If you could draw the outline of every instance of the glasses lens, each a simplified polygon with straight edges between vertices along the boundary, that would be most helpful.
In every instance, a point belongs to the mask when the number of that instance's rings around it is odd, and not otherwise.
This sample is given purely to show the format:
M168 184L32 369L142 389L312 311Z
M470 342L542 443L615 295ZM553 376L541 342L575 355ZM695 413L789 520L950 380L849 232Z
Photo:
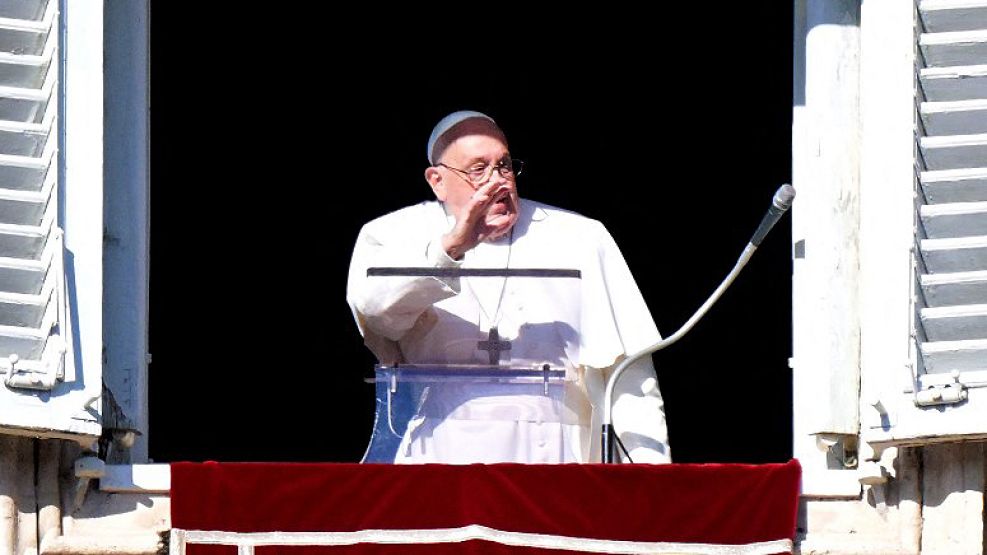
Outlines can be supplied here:
M467 174L469 179L473 184L480 185L486 182L489 178L489 166L484 166L478 169L476 168L470 169Z
M496 168L502 177L510 179L515 177L517 173L517 167L514 163L518 160L510 159L506 159L497 164Z
M460 170L456 170L466 175L469 181L475 185L481 185L487 182L492 175L494 168L502 177L510 179L520 175L524 162L518 159L506 159L495 165L489 165L476 168L472 168L467 171Z

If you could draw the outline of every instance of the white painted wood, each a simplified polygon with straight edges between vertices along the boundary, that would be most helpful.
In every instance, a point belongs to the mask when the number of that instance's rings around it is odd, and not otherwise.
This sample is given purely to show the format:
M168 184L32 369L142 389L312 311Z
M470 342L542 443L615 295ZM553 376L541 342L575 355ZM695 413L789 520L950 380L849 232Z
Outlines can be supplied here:
M2 125L6 122L0 122L0 143L5 145L7 152L16 155L35 157L39 154L46 144L49 135L47 131L43 130L36 132L8 129L13 126Z
M52 99L52 89L37 90L0 87L0 120L37 123L41 122L49 103Z
M57 202L53 202L57 179L57 171L50 171L45 174L39 190L0 189L0 222L7 225L33 226L39 228L46 236L51 232L51 228L57 217ZM45 241L46 246L51 241Z
M925 308L920 309L920 316L927 339L931 342L946 341L973 340L987 337L987 304L972 304L968 305Z
M0 85L7 87L32 88L40 87L44 81L51 61L50 54L46 56L22 55L17 55L0 52Z
M40 226L32 226L0 224L0 251L4 256L23 259L37 260L44 248L48 233L46 229Z
M939 307L961 305L970 305L980 303L987 299L987 271L981 270L979 271L936 274L922 274L920 279L926 307Z
M907 2L862 2L860 109L861 115L860 265L860 407L862 439L870 440L872 431L882 433L882 416L871 404L882 400L893 420L895 404L891 401L896 384L905 385L910 382L907 363L911 356L911 252L914 224L913 199L914 159L913 116L915 112L914 81L915 68L912 6Z
M3 153L12 155L32 157L40 157L44 151L50 131L50 124L18 122L0 121L0 142L3 146Z
M55 20L54 4L49 4L43 21L7 20L0 21L6 31L3 36L9 52L0 52L0 88L9 99L25 101L24 121L0 121L0 194L0 341L0 356L17 355L21 360L18 370L45 371L49 363L53 371L61 366L56 353L62 341L49 341L49 334L58 321L56 307L65 295L56 277L61 271L49 271L58 250L60 260L61 242L55 226L58 204L54 200L58 172L52 168L56 150L53 130L54 113L43 111L55 82L54 73L49 73L55 52L56 36L47 31ZM10 364L4 359L5 380L10 378ZM17 37L28 39L22 47L11 43ZM12 425L15 420L0 418L0 425ZM39 36L45 39L40 52L36 47Z
M987 369L987 339L929 342L921 343L921 353L924 370L929 373L947 373L957 370L963 372ZM976 426L982 426L987 419L987 412L985 418L976 422Z
M969 203L953 203L921 206L919 211L926 236L932 239L987 235L987 202L973 202Z
M921 21L926 32L938 32L982 29L987 28L987 4L981 0L924 0L918 3Z
M902 407L910 407L910 410L900 410L901 417L888 432L870 431L875 437L874 445L879 447L896 446L908 447L987 440L987 434L977 420L985 417L984 412L977 409L987 401L987 388L968 389L969 401L963 404L927 407L915 407L912 393L901 393L894 401ZM930 473L934 473L938 470L930 469ZM977 403L975 407L969 403Z
M0 189L0 221L18 225L40 225L49 198L50 192L19 191L7 189Z
M14 353L29 359L35 359L41 355L48 333L40 329L11 326L0 326L0 357L7 357Z
M5 433L74 438L86 444L99 434L102 335L103 70L102 3L73 3L71 11L58 18L58 2L47 2L29 19L18 19L0 6L0 44L9 48L0 52L0 374L0 428ZM62 45L58 26L64 23L73 27ZM41 399L37 390L54 388L54 395ZM13 44L19 36L25 40L23 47ZM18 355L15 366L9 355ZM69 250L68 264L63 245Z
M104 99L103 72L104 3L72 3L72 9L63 14L65 27L73 31L66 34L62 52L64 57L64 110L60 112L64 129L64 142L60 167L63 172L64 233L65 249L72 257L67 262L68 303L65 322L74 324L64 337L70 355L65 357L65 387L58 410L61 418L85 423L87 431L95 436L102 432L98 416L101 407L103 330L103 149Z
M0 2L0 17L29 20L37 20L42 18L49 3L57 3L49 0L18 0L9 2Z
M170 464L134 464L132 465L105 465L105 475L100 479L99 490L116 493L155 493L166 494L170 492Z
M177 528L172 528L169 533L169 555L185 555L186 551L186 546L185 531Z
M975 235L960 225L978 210L924 208L927 222L919 221L916 205L987 202L987 152L975 137L917 137L919 106L915 101L938 102L987 98L987 67L953 71L916 68L917 36L912 2L875 0L861 3L861 50L860 97L862 152L860 174L860 389L861 438L878 448L987 438L987 387L971 387L967 404L920 408L914 402L915 373L927 370L940 373L917 381L929 384L932 376L944 382L954 380L951 371L960 361L968 371L959 376L970 386L977 366L987 372L987 340L925 343L920 352L914 334L922 313L936 321L944 321L949 311L928 310L962 304L983 292L987 276L987 236L958 237L954 235ZM918 553L924 500L920 492L910 497L896 486L908 480L919 489L926 477L939 471L932 460L927 465L894 465L898 474L884 486L865 488L862 502L817 502L816 508L843 504L828 515L816 511L803 518L807 534L801 546L803 553ZM983 533L975 528L964 537L976 541L950 553L982 553ZM949 106L926 104L925 114L953 116L972 105ZM962 1L921 2L921 10L956 9ZM829 517L846 519L846 525L825 536ZM953 122L941 118L930 125L936 131L956 131L938 126ZM927 223L939 238L920 239ZM925 160L914 156L919 139ZM919 69L925 96L916 89ZM964 65L986 64L987 57ZM801 418L795 405L795 422ZM931 359L931 369L922 365ZM906 455L918 449L903 449Z
M55 83L55 72L48 72L46 84L39 89L5 86L0 86L0 98L39 103L40 102L46 102L50 99L52 91L50 87ZM5 114L4 121L14 121L18 122L35 121L32 117L11 117Z
M50 25L50 21L40 21L0 18L0 52L8 52L23 55L33 55L37 56L42 54Z
M119 102L108 105L105 119L106 141L106 191L105 223L107 239L104 256L105 298L105 331L106 357L104 381L127 416L141 432L130 451L130 463L147 461L148 419L148 328L150 204L149 151L150 136L149 115L149 4L147 0L131 0L127 2L107 3L106 22L115 31L107 36L105 62L107 86L111 88Z
M929 204L936 204L962 202L976 202L987 201L987 168L978 167L939 171L924 171L919 174L924 196L924 201Z
M982 388L987 387L987 370L970 370L959 374L953 373L928 373L920 374L917 383L917 387L919 391L931 388L935 386L939 386L961 384L965 387L970 388ZM911 393L915 391L914 387L903 391L906 393Z
M929 341L918 344L912 340L913 325L929 322L933 338L975 334L967 324L978 319L977 311L950 306L983 290L987 258L987 237L975 235L984 224L984 159L985 135L915 137L913 37L908 2L892 8L885 2L869 8L864 2L863 13L881 13L864 24L865 34L873 39L871 48L864 47L864 59L875 61L862 71L862 103L864 154L862 163L861 252L862 298L861 389L862 439L874 445L913 444L975 436L987 431L987 415L981 416L978 402L985 397L983 387L970 392L970 402L963 404L958 417L955 406L920 408L914 403L913 382L922 380L922 372L938 373L943 380L952 380L952 370L971 371L982 369L987 358L987 340ZM933 81L939 89L935 100L964 98L962 94L951 95L949 88L973 76L978 79L987 75L981 68L922 70L926 89ZM925 103L925 116L972 108L976 103L953 105ZM932 237L918 240L920 260L913 266L912 253L916 231ZM921 184L915 184L914 143L920 141L922 158L917 162ZM917 185L922 225L916 230L913 192ZM924 35L927 47L942 38L958 38ZM886 17L894 9L898 10L895 22ZM912 297L919 299L920 305L912 306ZM929 306L920 303L932 298Z
M51 287L45 292L38 295L0 292L0 325L11 326L17 326L33 328L40 326L42 318L52 293Z
M919 113L923 124L919 129L921 195L919 213L921 223L918 274L922 294L916 297L918 350L914 379L918 390L947 385L964 396L961 403L918 407L911 387L895 396L895 417L881 430L894 442L931 442L987 438L987 310L985 290L987 271L987 204L983 195L984 162L982 145L987 124L983 87L984 38L984 30L957 31L960 22L954 21L938 28L944 32L922 35L919 40L928 65L960 65L965 67L919 71L927 101L920 104ZM926 504L926 512L935 515L923 529L923 552L949 553L982 551L983 533L952 529L945 523L956 519L956 510L941 500ZM929 460L926 480L931 487L952 471L949 460ZM982 527L983 456L977 462L981 476L978 488L979 508L959 511L974 513ZM929 448L933 453L947 450L946 446ZM928 397L931 391L921 391L922 397Z
M51 21L56 13L56 4L50 3L43 19L26 19L7 17L0 17L0 29L6 29L17 30L39 34L47 34L51 25ZM26 53L19 50L24 46L23 40L12 43L10 48L5 48L4 51L21 54Z
M982 64L987 58L987 29L980 29L963 31L932 33L924 33L919 36L919 44L927 67L964 66Z
M925 170L941 170L983 167L987 156L987 134L920 137L921 154L925 162Z
M987 132L987 99L973 99L969 100L931 102L924 102L920 104L920 114L927 136L944 135L963 135L978 134Z
M860 136L858 110L860 31L856 1L799 0L795 4L793 151L792 184L799 193L792 208L793 272L793 452L803 466L803 494L815 496L858 496L860 491L853 472L846 472L842 462L817 447L816 434L852 437L858 433L859 338L857 281L858 255L857 250Z
M987 267L987 236L965 237L941 239L926 239L920 241L920 249L924 263L929 273L948 273L978 271Z
M0 257L0 290L16 293L38 293L43 283L44 273L47 268L47 263L39 261L5 257Z
M987 65L975 65L973 66L953 66L938 68L921 68L920 73L920 80L925 99L929 101L955 101L987 98Z
M41 190L51 162L52 153L45 157L21 156L0 154L0 181L6 189L21 190Z

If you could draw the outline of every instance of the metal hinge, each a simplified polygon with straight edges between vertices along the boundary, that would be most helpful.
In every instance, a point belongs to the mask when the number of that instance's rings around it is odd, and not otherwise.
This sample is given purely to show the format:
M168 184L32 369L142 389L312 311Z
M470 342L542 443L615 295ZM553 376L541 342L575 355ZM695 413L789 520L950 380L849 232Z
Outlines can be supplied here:
M915 405L921 407L954 404L960 403L967 400L968 396L967 387L959 381L959 373L954 371L953 376L954 382L950 383L929 385L925 389L915 392L914 401Z

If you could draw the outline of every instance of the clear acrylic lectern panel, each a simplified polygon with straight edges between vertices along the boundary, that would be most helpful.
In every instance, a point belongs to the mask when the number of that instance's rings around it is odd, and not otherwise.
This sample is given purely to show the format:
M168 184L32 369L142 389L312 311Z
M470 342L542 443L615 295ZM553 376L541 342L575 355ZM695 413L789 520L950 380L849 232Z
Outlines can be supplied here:
M407 457L413 442L431 442L433 437L415 438L416 435L436 433L435 441L454 442L450 445L433 445L437 452L466 452L477 447L477 442L498 441L492 437L485 437L485 430L495 430L498 424L537 423L538 434L548 434L550 446L568 453L567 426L575 423L575 416L570 414L565 402L566 388L566 370L545 365L538 367L415 365L388 366L376 365L374 377L366 381L376 383L376 412L374 428L363 463L417 462ZM470 433L446 435L440 441L435 425L466 426ZM455 455L446 460L440 455L437 460L430 459L426 462L490 462L463 460ZM538 443L546 444L543 437Z

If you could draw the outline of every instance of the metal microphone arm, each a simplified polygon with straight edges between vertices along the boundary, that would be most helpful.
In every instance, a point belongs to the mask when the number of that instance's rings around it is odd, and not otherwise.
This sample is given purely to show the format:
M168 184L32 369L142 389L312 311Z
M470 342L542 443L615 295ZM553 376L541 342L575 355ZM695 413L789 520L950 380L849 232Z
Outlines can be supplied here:
M766 233L788 208L794 196L794 190L789 184L785 184L777 191L771 209L781 210L765 230L763 221L755 235L756 245L752 240L745 248L731 271L707 300L680 329L670 336L648 347L629 356L619 363L608 380L604 396L604 407L602 431L602 463L614 463L614 445L615 433L612 422L613 391L620 376L628 367L642 358L667 347L676 342L693 328L732 283L750 259Z

